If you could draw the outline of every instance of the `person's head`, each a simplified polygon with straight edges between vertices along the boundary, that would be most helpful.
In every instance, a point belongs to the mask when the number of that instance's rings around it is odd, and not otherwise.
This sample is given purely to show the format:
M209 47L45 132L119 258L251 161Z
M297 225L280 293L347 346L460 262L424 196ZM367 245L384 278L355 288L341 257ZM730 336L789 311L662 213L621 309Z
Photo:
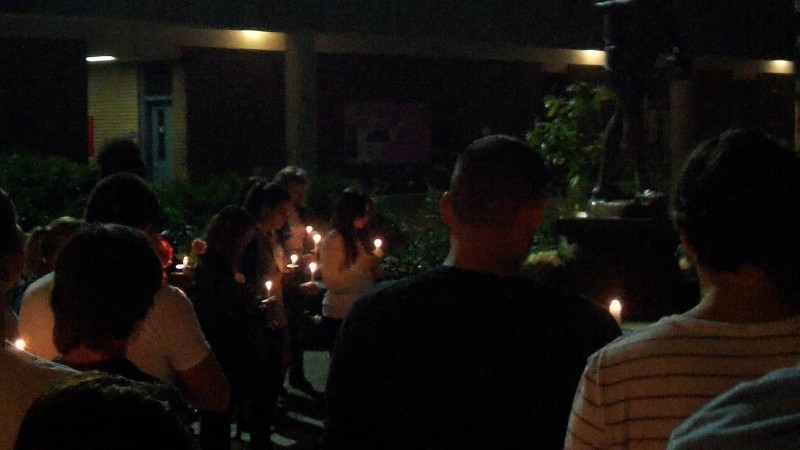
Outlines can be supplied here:
M22 273L23 265L24 234L17 224L17 219L16 210L13 202L8 194L4 190L0 189L0 305L6 293L16 282Z
M245 180L238 193L237 196L236 206L244 207L243 206L250 192L256 189L259 189L269 183L265 178L257 176L251 176Z
M54 269L57 259L57 254L71 235L81 227L83 222L73 217L65 216L54 220L45 227L37 227L32 230L27 239L25 247L25 259L26 273L33 278L38 278L50 272Z
M292 205L299 206L303 204L305 193L309 183L308 175L304 169L296 166L287 166L279 171L274 177L273 182L280 184L287 188L290 192Z
M113 357L120 356L115 353L128 339L137 325L146 315L153 304L155 293L161 288L162 274L161 263L147 237L140 231L120 225L89 224L74 234L68 241L59 255L55 271L55 280L51 298L51 307L55 318L54 341L56 347L63 356L81 346L103 352Z
M442 198L441 210L444 221L450 226L452 239L467 240L472 238L471 233L476 231L497 233L507 252L513 252L515 258L524 258L532 243L535 232L542 220L549 174L542 158L536 151L519 139L502 135L493 135L478 139L469 145L458 158L451 178L449 190Z
M256 185L249 193L244 202L243 207L250 215L254 217L259 227L267 231L272 231L277 230L285 225L288 217L291 199L289 191L284 186L274 183L270 183L265 185Z
M139 147L134 141L126 138L117 138L105 144L97 158L97 164L99 168L100 177L103 178L113 174L122 172L131 173L143 178L146 178L146 170Z
M800 155L759 131L729 130L697 147L690 156L678 180L673 197L673 211L674 223L700 266L711 271L737 273L745 264L762 269L781 286L800 278L800 168Z
M120 376L97 372L87 372L49 390L29 408L22 421L14 448L16 450L138 450L142 449L161 450L189 450L197 448L190 433L180 418L178 407L171 399L174 395L162 393L166 389L158 384L133 381Z
M146 182L140 177L130 173L118 173L102 179L96 184L90 194L84 211L83 218L87 223L113 223L127 226L151 232L158 222L160 213L158 201L154 192Z
M233 265L241 257L246 245L250 240L255 223L254 219L242 208L234 206L226 206L212 218L206 229L205 234L206 249L205 254L221 256Z

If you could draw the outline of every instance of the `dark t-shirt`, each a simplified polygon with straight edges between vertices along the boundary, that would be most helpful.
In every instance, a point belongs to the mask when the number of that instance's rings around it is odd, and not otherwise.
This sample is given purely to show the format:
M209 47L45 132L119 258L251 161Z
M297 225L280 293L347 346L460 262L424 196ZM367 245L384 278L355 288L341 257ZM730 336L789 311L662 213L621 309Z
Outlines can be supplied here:
M587 299L557 295L522 277L504 277L442 266L369 293L356 302L343 325L334 352L327 388L328 412L324 441L326 448L361 449L561 448L573 396L588 355L619 335L619 328L607 312Z

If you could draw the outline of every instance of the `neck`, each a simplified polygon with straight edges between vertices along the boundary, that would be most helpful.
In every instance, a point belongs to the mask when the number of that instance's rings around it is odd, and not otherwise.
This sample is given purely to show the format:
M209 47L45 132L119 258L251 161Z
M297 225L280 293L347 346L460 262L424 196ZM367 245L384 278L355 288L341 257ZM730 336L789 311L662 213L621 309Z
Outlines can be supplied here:
M759 323L785 320L800 314L800 309L791 302L788 293L772 282L763 270L746 264L736 273L710 271L702 267L698 269L701 291L701 301L696 307L685 313L686 316L731 323Z
M100 362L109 360L124 356L125 352L124 342L116 342L112 345L113 351L94 350L82 345L63 354L61 358L66 365L82 365Z
M514 253L501 244L506 241L494 231L477 232L473 230L468 239L457 238L451 233L450 242L450 249L443 265L468 270L478 271L503 276L519 275L522 262Z

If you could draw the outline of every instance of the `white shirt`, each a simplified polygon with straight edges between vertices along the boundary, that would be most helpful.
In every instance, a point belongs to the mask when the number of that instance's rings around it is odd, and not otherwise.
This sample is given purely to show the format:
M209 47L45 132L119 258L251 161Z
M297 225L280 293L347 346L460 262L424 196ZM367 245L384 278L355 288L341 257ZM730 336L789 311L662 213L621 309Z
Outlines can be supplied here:
M155 296L154 305L128 342L127 358L144 372L160 379L175 380L175 371L182 371L194 367L211 353L201 329L191 303L181 290L165 283ZM53 340L54 317L49 303L54 281L54 273L50 273L30 285L24 293L19 319L19 334L26 344L26 350L42 358L50 360L58 356Z

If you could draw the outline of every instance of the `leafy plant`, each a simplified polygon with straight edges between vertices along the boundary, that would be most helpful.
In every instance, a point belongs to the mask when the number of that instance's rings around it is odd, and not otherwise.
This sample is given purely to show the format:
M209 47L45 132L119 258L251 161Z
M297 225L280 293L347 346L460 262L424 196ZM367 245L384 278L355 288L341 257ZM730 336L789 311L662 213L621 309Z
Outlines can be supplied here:
M607 123L613 114L616 98L613 92L607 87L593 87L585 83L578 83L568 86L566 97L550 96L545 97L546 119L536 124L526 135L527 142L540 152L553 172L555 180L552 187L555 195L570 198L576 201L586 201L597 172L597 163L602 147L602 136Z
M4 154L0 159L2 166L0 173L0 186L8 192L14 201L22 228L28 230L36 226L44 225L59 217L67 215L80 218L90 190L97 179L96 171L87 165L69 161L62 157L41 155L28 152L20 152L11 154Z

